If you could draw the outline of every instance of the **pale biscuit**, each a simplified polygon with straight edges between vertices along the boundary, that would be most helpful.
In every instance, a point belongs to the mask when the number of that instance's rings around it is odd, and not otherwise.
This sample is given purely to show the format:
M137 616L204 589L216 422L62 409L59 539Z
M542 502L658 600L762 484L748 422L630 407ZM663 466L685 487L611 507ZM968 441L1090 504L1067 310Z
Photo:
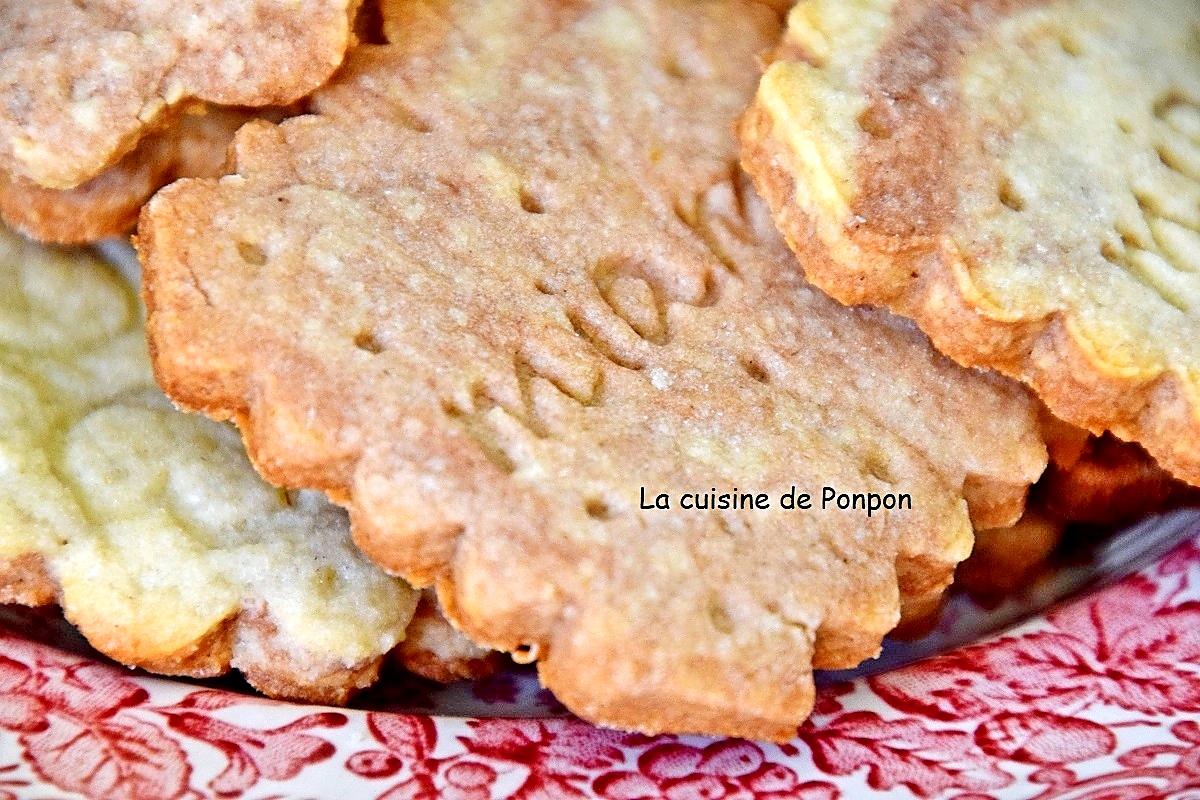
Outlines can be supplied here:
M1193 0L1030 2L1004 0L805 0L791 12L787 34L741 127L744 161L813 282L845 303L875 303L916 319L940 349L963 364L991 367L1029 383L1059 417L1096 434L1105 430L1143 445L1162 466L1190 483L1200 483L1200 135L1200 54L1195 45L1200 8Z
M310 93L333 74L353 40L352 22L359 0L107 0L79 4L70 0L28 0L0 5L0 29L6 33L0 47L0 173L51 189L71 189L96 177L135 148L144 136L172 122L172 117L192 102L250 106L287 105Z
M98 650L124 663L167 674L207 677L236 668L267 694L338 703L376 678L382 656L401 640L417 601L417 592L374 567L351 545L346 514L311 491L289 495L262 482L248 463L236 432L222 425L175 411L152 384L137 301L125 282L91 256L47 250L0 230L0 557L0 601L34 605L60 602L65 614Z
M955 367L910 327L879 312L847 310L809 288L737 166L732 123L754 91L756 57L779 36L779 17L762 6L739 0L706 3L465 0L385 4L383 29L391 44L356 48L337 80L313 99L315 115L243 128L234 147L238 174L215 181L181 181L160 192L143 211L139 235L157 376L173 398L241 426L255 464L274 482L322 487L351 509L356 541L379 563L421 585L435 584L447 615L475 641L538 662L540 677L570 709L589 719L628 728L787 738L812 706L811 666L849 666L873 655L905 605L921 607L941 592L971 542L969 514L1004 525L1020 514L1026 486L1045 464L1031 400L1015 383ZM909 493L911 511L781 511L777 498L792 486L819 493L825 484L849 494ZM682 494L716 488L768 493L775 501L769 511L681 511ZM641 509L641 488L673 497L670 511Z

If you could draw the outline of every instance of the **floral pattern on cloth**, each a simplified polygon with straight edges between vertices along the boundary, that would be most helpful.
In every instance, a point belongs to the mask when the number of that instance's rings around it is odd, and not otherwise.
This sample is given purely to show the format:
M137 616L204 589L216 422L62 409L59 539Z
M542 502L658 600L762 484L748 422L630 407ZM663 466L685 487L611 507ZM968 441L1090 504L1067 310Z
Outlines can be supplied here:
M1112 586L1063 605L998 636L877 677L823 687L813 716L786 745L680 736L646 736L601 729L571 718L459 718L393 712L320 709L146 677L28 640L15 630L0 629L0 741L0 800L49 796L114 800L220 798L376 798L380 800L605 798L609 800L841 800L854 800L876 790L910 798L1126 800L1200 797L1200 567L1200 548L1194 540L1177 548L1157 564ZM509 702L523 691L519 678L494 678L473 688L481 701ZM539 697L538 706L554 712L553 701Z

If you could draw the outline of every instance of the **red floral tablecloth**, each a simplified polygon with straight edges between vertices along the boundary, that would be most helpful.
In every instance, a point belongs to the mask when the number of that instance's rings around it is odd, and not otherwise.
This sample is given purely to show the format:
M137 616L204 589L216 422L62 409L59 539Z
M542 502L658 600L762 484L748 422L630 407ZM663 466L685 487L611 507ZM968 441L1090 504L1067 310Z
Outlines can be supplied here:
M0 630L0 799L81 796L110 799L223 797L282 798L530 798L738 798L742 800L862 798L877 789L901 797L1012 798L1200 798L1200 548L1193 541L1133 577L1050 611L1006 633L899 670L822 688L816 713L788 745L670 736L647 737L600 729L568 717L484 718L306 707L263 700L245 694L144 677L27 639L18 630ZM519 707L553 711L553 701L526 685L530 678L507 675L473 688L475 699L508 709L522 691L536 696Z

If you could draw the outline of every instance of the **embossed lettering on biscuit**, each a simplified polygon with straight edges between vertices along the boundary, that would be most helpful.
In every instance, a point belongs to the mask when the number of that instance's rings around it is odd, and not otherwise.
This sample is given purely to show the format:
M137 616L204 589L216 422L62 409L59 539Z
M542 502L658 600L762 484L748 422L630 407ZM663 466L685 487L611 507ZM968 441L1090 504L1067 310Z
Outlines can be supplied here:
M811 707L813 666L850 666L874 654L903 611L937 597L970 547L970 515L1011 523L1045 460L1029 399L1017 384L953 366L910 327L875 311L847 311L810 288L737 166L732 124L754 91L756 58L779 36L778 14L758 3L465 1L384 3L387 44L356 49L338 78L314 98L315 115L241 130L236 146L237 174L215 181L182 181L158 194L138 225L158 374L169 394L186 405L239 421L256 464L273 480L326 487L349 506L359 546L386 568L436 590L447 615L476 641L538 662L541 679L574 711L592 720L647 731L698 731L786 739ZM778 496L793 484L852 493L907 491L913 510L874 516L770 510L702 511L640 509L641 486L672 494L737 487Z

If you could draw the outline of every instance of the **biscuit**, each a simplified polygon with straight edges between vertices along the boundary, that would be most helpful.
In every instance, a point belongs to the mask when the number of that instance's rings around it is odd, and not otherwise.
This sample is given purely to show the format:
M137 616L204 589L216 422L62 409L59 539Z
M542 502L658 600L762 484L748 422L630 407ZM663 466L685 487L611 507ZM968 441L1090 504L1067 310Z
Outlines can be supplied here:
M1045 568L1048 560L1061 541L1064 533L1064 522L1048 516L1039 509L1031 508L1016 524L1008 527L976 531L974 548L970 557L960 565L956 573L955 587L963 589L972 595L986 601L1000 600L1028 586Z
M970 513L1001 524L1019 517L1026 487L1045 466L1033 406L1022 386L959 366L936 354L912 326L875 311L846 310L809 287L738 167L733 122L754 92L756 57L779 36L779 15L754 2L461 0L384 4L383 45L356 47L335 82L314 96L312 116L242 128L234 145L237 174L217 180L183 180L163 190L144 208L138 234L156 375L177 402L239 424L255 465L273 482L320 487L350 508L357 544L386 569L436 591L448 617L474 641L538 664L540 678L572 712L623 728L788 738L812 707L812 667L847 667L873 655L906 606L921 606L940 593L971 546ZM912 509L881 512L782 509L777 500L794 486L801 493L834 486L845 497L908 493ZM681 509L685 494L727 493L736 488L775 499L769 510ZM672 509L644 508L662 493Z
M286 493L262 483L247 460L237 433L228 427L174 410L153 385L137 300L122 279L90 256L47 250L0 230L0 469L0 601L36 605L59 602L66 616L99 651L123 663L166 674L209 677L237 667L253 685L271 695L339 703L376 678L382 656L401 640L417 601L417 592L374 567L352 546L346 514L313 492Z
M460 680L477 680L495 673L503 664L503 654L477 646L454 628L443 614L432 590L424 590L415 613L406 630L405 638L395 651L398 662L408 671L429 679L445 683Z
M1082 0L1062 3L928 0L805 0L791 12L786 35L741 126L744 162L813 283L843 302L878 304L917 320L939 349L965 365L989 367L1029 383L1056 415L1081 428L1138 442L1168 471L1193 484L1200 483L1200 350L1200 77L1200 55L1194 46L1200 8L1189 0L1125 3Z
M1034 490L1046 515L1063 522L1109 527L1132 522L1151 514L1200 501L1200 490L1174 478L1164 470L1138 445L1121 441L1109 434L1094 437L1082 432L1084 441L1077 443L1077 436L1047 437L1050 464Z
M171 0L151 3L126 0L80 3L69 0L29 0L0 6L0 28L6 35L0 47L0 173L50 189L72 189L96 177L136 148L144 136L171 124L179 111L196 102L233 106L285 105L296 101L324 83L339 65L353 40L352 23L359 0Z
M168 128L146 136L135 149L114 165L77 187L64 190L44 188L26 179L0 176L0 216L11 227L30 237L43 241L64 245L90 243L106 237L125 234L134 228L141 207L156 190L180 177L215 177L223 174L227 150L237 128L255 116L247 110L209 107L202 113L183 114L179 121ZM258 114L282 117L281 112L259 109Z

